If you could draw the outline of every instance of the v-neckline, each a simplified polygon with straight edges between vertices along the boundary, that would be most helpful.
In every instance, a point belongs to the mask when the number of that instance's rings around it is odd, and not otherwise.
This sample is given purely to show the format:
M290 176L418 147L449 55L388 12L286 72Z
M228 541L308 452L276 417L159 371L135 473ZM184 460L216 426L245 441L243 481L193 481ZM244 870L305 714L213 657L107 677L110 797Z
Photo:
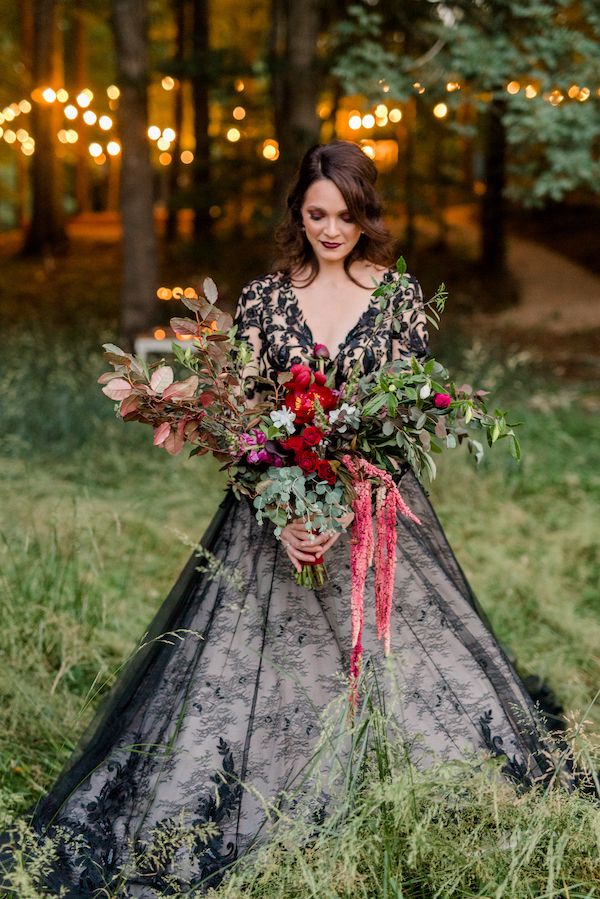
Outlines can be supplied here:
M346 346L349 339L353 333L359 326L370 311L374 304L379 299L372 294L369 296L369 304L362 312L360 316L347 332L342 340L337 346L335 354L329 356L331 362L336 362L342 351ZM300 304L289 275L286 275L284 282L287 287L288 292L296 309L302 324L311 340L311 346L315 346L315 340L313 332L308 322ZM383 273L381 280L382 282L392 271L391 267ZM373 291L377 288L374 286Z

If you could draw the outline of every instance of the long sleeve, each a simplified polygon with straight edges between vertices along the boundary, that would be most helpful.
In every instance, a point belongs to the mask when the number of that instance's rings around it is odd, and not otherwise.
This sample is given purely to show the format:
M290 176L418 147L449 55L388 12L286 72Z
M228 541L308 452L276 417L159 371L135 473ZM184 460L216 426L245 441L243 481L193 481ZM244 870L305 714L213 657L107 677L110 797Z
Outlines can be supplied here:
M417 279L409 275L407 287L400 286L393 300L395 310L401 305L404 309L400 314L400 330L395 332L392 328L390 336L391 350L388 358L392 361L399 360L408 360L412 355L421 360L426 359L428 352L428 339L427 320L425 314L423 292L420 284Z
M233 322L238 328L236 337L247 342L253 351L253 358L244 371L244 376L252 378L260 373L260 361L264 352L264 335L261 318L262 295L261 290L261 283L258 278L246 284L238 300ZM256 395L258 391L255 381L250 380L246 390L246 397L250 400L257 399Z

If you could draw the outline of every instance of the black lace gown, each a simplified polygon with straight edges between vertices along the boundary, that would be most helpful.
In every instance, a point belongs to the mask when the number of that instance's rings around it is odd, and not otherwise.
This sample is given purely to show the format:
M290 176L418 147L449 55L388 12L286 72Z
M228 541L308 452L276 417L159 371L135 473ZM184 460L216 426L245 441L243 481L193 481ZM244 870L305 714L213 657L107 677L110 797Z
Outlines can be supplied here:
M167 896L172 885L216 884L229 863L253 842L266 815L261 799L276 800L294 783L314 751L324 710L346 696L350 654L350 536L345 533L327 554L328 582L315 592L294 584L291 564L269 525L259 526L248 502L227 491L201 542L220 562L217 572L205 571L194 553L153 621L142 647L136 652L79 743L61 776L34 811L34 829L56 837L60 855L47 884L71 898L97 896L107 883L123 897ZM372 569L366 581L363 664L394 675L402 730L415 764L427 764L427 757L454 759L482 751L502 757L505 775L527 783L543 771L533 704L481 613L427 497L410 470L399 479L402 495L423 523L418 526L399 516L391 652L386 668L374 626ZM246 285L235 314L240 334L253 345L263 374L271 375L307 358L314 340L289 281L278 273ZM367 347L362 363L366 372L392 359L427 353L422 292L412 277L407 288L399 284L395 297L408 303L399 333L387 327ZM339 385L368 338L378 307L373 299L334 354ZM131 864L134 853L155 847L182 822L191 837L178 851L164 851L152 865ZM206 821L215 824L210 840L194 833Z

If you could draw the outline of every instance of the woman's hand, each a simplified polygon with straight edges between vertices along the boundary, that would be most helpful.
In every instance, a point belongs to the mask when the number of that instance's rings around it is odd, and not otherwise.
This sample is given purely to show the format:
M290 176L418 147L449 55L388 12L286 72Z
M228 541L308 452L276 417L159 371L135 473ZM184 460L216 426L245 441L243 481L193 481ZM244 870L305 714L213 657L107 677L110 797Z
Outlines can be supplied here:
M331 548L341 535L341 531L328 532L312 535L305 528L306 518L297 518L290 522L282 529L280 538L288 556L299 573L304 562L313 562L316 557L321 556ZM354 518L354 512L350 512L336 520L340 522L346 529Z

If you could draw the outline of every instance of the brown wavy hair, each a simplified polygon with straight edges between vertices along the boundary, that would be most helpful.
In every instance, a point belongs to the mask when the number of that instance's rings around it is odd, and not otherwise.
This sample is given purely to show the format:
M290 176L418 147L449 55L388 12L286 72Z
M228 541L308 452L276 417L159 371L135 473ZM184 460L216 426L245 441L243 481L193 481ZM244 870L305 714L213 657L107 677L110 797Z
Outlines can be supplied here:
M304 287L313 282L319 271L318 260L302 228L301 210L306 192L312 183L319 180L331 180L338 188L354 221L363 231L356 245L344 260L344 268L348 276L353 282L362 286L350 273L349 269L353 262L360 259L377 265L390 266L394 258L393 249L394 241L382 218L382 202L376 190L377 170L371 159L353 142L341 140L335 140L327 144L317 144L307 151L302 160L287 198L287 210L283 220L276 229L275 239L279 254L274 268L290 277L307 267L311 270Z

